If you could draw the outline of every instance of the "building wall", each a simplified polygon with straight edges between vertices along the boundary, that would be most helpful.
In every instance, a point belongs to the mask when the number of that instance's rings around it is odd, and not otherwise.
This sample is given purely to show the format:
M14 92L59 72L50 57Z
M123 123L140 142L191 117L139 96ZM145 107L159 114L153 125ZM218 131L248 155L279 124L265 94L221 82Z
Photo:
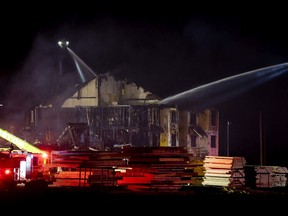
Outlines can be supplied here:
M191 153L191 141L190 136L189 138L187 131L188 133L189 119L189 112L185 111L179 111L179 136L180 146L183 146L188 148Z
M163 130L163 131L160 135L160 146L168 146L168 137L169 133L168 130L169 126L168 128L169 118L169 109L162 109L160 112L160 125Z
M149 97L152 93L139 86L134 83L128 83L122 80L116 80L112 75L108 74L103 74L87 83L86 85L81 88L70 97L67 98L62 105L62 108L66 108L80 106L105 106L122 104L123 105L142 105L156 103L158 99L152 99Z
M163 130L163 131L160 135L160 146L179 146L179 138L178 119L178 114L177 109L173 108L165 108L160 110L160 125Z
M98 106L99 102L98 91L98 80L96 79L94 79L89 82L82 88L75 92L72 97L67 98L62 105L62 108L69 108L79 106Z
M100 106L115 105L119 104L124 105L142 105L155 103L158 101L147 97L152 93L139 86L134 83L127 83L126 81L120 80L116 80L112 75L108 74L104 74L99 77L99 86L100 90L99 94L100 98Z
M196 113L192 111L179 111L179 134L180 146L186 146L189 152L196 156L200 157L204 157L207 155L219 155L219 115L217 110L209 109L204 110Z

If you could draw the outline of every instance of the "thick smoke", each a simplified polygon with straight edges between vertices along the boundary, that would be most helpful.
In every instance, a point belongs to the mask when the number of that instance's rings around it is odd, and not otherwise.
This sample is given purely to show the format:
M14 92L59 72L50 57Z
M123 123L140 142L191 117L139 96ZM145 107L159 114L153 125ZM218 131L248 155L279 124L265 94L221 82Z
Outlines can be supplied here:
M26 57L22 67L15 73L5 92L5 111L13 112L13 117L8 119L17 119L17 115L29 108L46 102L50 97L56 95L66 88L75 86L80 79L77 75L76 69L71 57L57 45L57 41L64 39L70 41L69 47L89 66L97 73L111 72L121 79L126 79L136 83L148 90L163 98L213 81L220 78L233 75L264 66L268 66L268 61L275 63L277 58L253 48L257 46L257 41L236 37L237 29L227 30L228 26L216 24L210 20L188 19L183 19L176 23L169 19L157 19L152 21L145 17L130 19L124 16L103 16L93 20L79 19L68 17L73 20L64 20L60 23L43 28L36 37L30 50Z
M202 19L202 17L188 15L177 17L167 13L165 17L159 15L154 17L144 16L114 15L108 14L96 16L87 16L83 18L76 16L62 16L58 23L56 17L50 24L46 18L46 25L39 30L23 62L9 79L5 79L6 83L1 80L1 88L4 93L3 108L4 117L1 123L6 122L10 124L15 121L17 125L25 121L23 114L32 107L47 103L51 98L67 88L72 88L81 81L71 57L62 49L58 46L57 42L64 39L70 41L70 47L96 74L110 72L119 78L134 82L161 98L165 98L226 77L261 68L286 62L285 55L276 54L275 47L266 44L265 34L250 34L249 28L243 30L238 20L232 20L227 17L220 20L213 16ZM228 116L228 112L236 114L236 107L232 106L233 110L229 110L222 115ZM254 141L249 140L245 144L252 145ZM249 109L250 104L244 107Z

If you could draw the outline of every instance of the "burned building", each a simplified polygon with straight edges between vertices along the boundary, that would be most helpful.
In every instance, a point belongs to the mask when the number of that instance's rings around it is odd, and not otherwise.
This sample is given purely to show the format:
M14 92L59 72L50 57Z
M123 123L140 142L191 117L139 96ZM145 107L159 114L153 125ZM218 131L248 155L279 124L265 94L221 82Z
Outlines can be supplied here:
M169 107L163 107L158 105L159 98L152 93L139 86L134 83L129 83L124 80L117 80L112 74L107 73L99 75L81 86L75 91L69 94L66 93L58 97L51 104L34 107L30 113L29 122L38 140L46 143L56 144L66 149L77 147L81 149L92 148L98 150L105 150L114 148L116 146L126 145L146 147L165 146L181 146L185 147L194 155L200 156L211 155L218 155L218 129L219 131L218 113L216 110L208 109L196 113L192 111L178 109L177 106Z
M96 74L69 48L67 41L61 41L57 44L67 53L69 53L77 69L77 73L81 78L81 83L62 91L45 104L39 105L31 109L26 120L28 127L31 131L29 138L32 143L38 142L50 145L56 145L65 149L69 149L73 148L103 150L112 149L116 146L128 145L145 147L170 146L180 146L185 147L194 155L202 157L206 155L218 155L219 143L218 144L219 118L217 110L210 109L196 110L183 109L175 104L167 106L163 106L159 104L160 98L156 95L140 86L132 82L117 78L114 74L110 73Z
M159 123L159 110L157 106L157 98L147 91L133 83L127 83L126 81L116 80L112 75L108 74L102 74L82 86L70 96L62 95L52 104L45 106L38 106L31 110L31 124L40 137L39 139L44 140L49 143L57 143L69 147L76 145L81 147L96 147L97 149L110 148L117 144L129 144L137 146L154 146L158 145L153 137L160 132L154 128L160 128Z

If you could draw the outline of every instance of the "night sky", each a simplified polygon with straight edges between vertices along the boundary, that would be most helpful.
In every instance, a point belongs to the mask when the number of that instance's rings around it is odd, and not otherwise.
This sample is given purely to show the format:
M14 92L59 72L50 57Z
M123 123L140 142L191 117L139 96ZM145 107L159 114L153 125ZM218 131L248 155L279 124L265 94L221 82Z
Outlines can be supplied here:
M256 6L236 4L230 5L211 4L207 1L202 5L178 4L174 3L156 4L139 1L135 3L116 3L109 1L102 2L78 1L43 2L32 6L26 2L22 5L8 5L0 15L1 33L0 89L2 93L0 99L3 122L21 121L21 110L40 104L57 92L57 85L60 80L70 86L77 84L76 69L69 65L69 58L57 44L58 40L64 39L70 41L70 48L96 73L110 72L119 77L135 83L163 98L227 77L264 67L287 62L287 15L285 5L266 5ZM229 127L230 156L244 156L249 164L259 164L260 139L265 150L264 163L268 165L288 165L287 152L286 130L288 99L287 81L288 75L285 74L221 103L216 106L220 111L220 154L226 155L227 121L233 122ZM263 129L263 136L259 135L260 124ZM58 69L61 61L63 70Z

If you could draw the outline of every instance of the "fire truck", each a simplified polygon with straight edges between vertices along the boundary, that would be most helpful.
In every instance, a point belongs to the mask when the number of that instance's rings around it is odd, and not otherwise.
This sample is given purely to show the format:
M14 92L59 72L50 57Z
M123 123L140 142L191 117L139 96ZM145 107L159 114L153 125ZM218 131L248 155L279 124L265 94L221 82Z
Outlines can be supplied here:
M6 140L11 143L11 147L14 145L18 147L18 149L9 148L4 150L0 151L0 189L14 189L18 184L22 184L26 186L37 185L37 183L41 182L45 183L41 185L47 185L51 182L51 178L49 170L45 166L48 162L48 153L42 150L20 138L7 131L0 128L0 137Z

